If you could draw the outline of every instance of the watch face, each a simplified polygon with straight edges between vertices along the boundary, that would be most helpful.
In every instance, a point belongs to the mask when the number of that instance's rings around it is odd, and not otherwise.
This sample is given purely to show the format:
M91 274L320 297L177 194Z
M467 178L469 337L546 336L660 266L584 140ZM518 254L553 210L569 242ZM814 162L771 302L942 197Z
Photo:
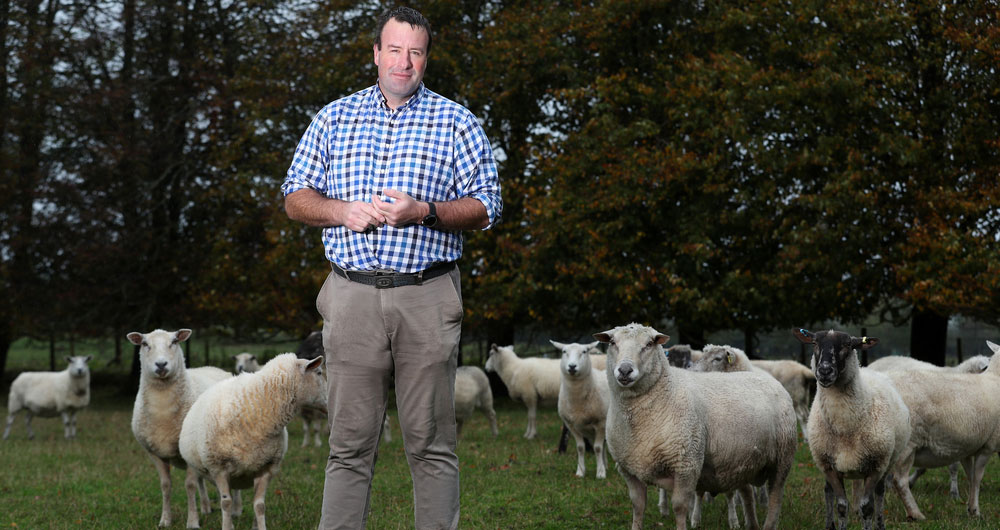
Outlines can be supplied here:
M426 227L433 227L437 222L437 216L432 214L427 216L422 219L421 224Z

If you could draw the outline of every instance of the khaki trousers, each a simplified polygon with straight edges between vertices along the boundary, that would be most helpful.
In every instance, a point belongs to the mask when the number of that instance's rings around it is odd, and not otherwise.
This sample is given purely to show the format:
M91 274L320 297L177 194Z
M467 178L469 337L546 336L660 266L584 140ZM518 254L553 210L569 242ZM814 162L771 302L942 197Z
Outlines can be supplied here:
M323 337L329 383L330 453L326 468L320 529L364 529L369 511L372 481L390 386L394 380L398 417L414 489L415 526L419 529L457 529L459 514L459 481L454 404L454 381L463 312L458 268L419 285L381 289L349 281L331 271L318 296L317 307L324 320Z

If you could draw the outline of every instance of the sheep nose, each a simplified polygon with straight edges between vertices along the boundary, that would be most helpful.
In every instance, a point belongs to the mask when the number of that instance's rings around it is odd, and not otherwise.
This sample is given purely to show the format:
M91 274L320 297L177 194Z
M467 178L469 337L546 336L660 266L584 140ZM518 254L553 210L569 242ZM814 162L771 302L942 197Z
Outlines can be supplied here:
M630 376L633 371L633 366L629 363L623 363L618 367L619 379L626 379Z
M575 364L571 364L567 366L567 369L570 374L572 374L576 373L577 369L577 365Z
M824 378L828 378L832 376L834 372L834 370L832 366L828 364L822 364L817 367L817 375Z

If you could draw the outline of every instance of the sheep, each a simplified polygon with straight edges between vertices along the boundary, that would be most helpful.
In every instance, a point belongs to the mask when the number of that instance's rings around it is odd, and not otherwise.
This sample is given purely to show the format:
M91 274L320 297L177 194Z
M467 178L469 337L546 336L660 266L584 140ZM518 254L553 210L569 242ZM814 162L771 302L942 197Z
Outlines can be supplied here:
M188 503L187 524L189 528L197 527L198 513L195 503L195 490L201 496L201 511L209 513L211 508L204 483L180 456L178 441L183 420L195 399L213 384L234 377L229 372L215 367L186 368L180 344L189 338L192 331L186 328L173 332L157 329L149 333L130 332L127 336L129 341L140 347L140 380L130 425L135 438L149 455L159 476L162 496L162 510L159 526L170 526L172 520L170 500L171 479L170 465L187 470L185 485Z
M49 417L61 415L64 426L64 438L69 439L76 439L76 421L78 411L87 406L90 399L90 372L87 364L93 356L67 356L68 367L64 370L57 372L22 372L11 384L8 400L8 414L3 439L8 439L16 414L21 410L25 409L25 425L29 441L36 436L31 428L31 421L34 415Z
M606 354L602 353L599 347L599 342L593 342L588 344L576 343L564 344L549 340L559 350L560 356L566 348L578 349L589 354L590 363L593 370L602 371L606 368ZM564 422L561 429L557 452L561 454L566 452L570 431ZM592 451L592 446L589 439L585 439L585 447L587 451Z
M468 419L477 408L483 411L489 421L491 431L494 437L498 435L498 430L496 414L493 408L493 397L488 378L484 371L480 368L475 366L461 366L456 369L454 393L457 435L460 436L464 422Z
M696 359L702 353L699 351L693 350L690 345L684 344L679 344L665 349L668 356L668 361L673 366L680 368L690 368L692 361Z
M307 447L311 430L312 430L315 447L322 447L321 434L329 429L324 428L327 418L326 404L320 408L307 406L302 408L300 414L303 420L303 439L301 447ZM318 356L326 357L322 339L322 331L313 331L300 344L295 353L298 359L312 359ZM383 443L391 442L392 437L388 413L383 418L383 427L381 439Z
M264 498L268 484L277 474L287 448L288 435L286 426L298 414L303 406L322 408L326 406L327 384L323 374L323 356L311 360L297 359L295 353L285 353L277 356L265 364L259 372L245 373L214 385L196 399L183 422L179 439L180 453L187 465L201 477L211 478L219 490L223 530L232 530L233 489L253 488L254 528L266 530Z
M728 345L723 346L710 344L704 347L701 353L693 362L689 362L689 370L697 372L753 372L770 375L768 372L753 366L752 362L742 350ZM730 528L739 528L739 523L736 512L736 497L727 495L728 519ZM695 502L691 515L692 526L700 525L701 513L701 503L702 495L695 496ZM665 491L660 490L661 498L661 512L666 513ZM766 490L761 488L759 492L761 496L761 502L766 503ZM753 497L748 499L742 499L744 503L754 501Z
M632 529L641 530L645 508L647 483L670 491L677 529L686 529L686 518L696 490L714 493L738 491L746 498L751 498L750 485L769 485L768 511L764 529L777 528L785 480L792 466L796 446L795 416L790 397L776 380L756 372L696 373L670 366L661 346L670 338L652 328L633 323L593 335L597 340L608 345L608 367L606 371L610 392L610 401L606 428L606 445L627 484L632 505ZM754 504L746 502L748 527L757 528Z
M750 360L751 364L756 368L764 370L780 382L792 398L798 420L803 433L808 432L808 419L810 411L810 398L815 392L816 381L815 376L811 368L793 360Z
M561 375L558 359L551 359L534 357L528 358L519 358L511 346L501 347L492 343L485 367L487 372L496 372L507 387L511 398L523 401L528 409L527 427L523 437L531 440L537 435L536 424L536 413L539 405L551 406L557 404L561 382Z
M234 371L237 374L244 372L255 372L259 370L260 366L255 355L248 352L243 352L232 356L232 359L235 363Z
M985 467L992 455L1000 450L1000 404L996 401L1000 393L1000 363L990 362L988 368L981 374L959 373L940 370L912 369L887 371L884 375L894 382L911 413L912 434L906 452L893 472L909 519L923 520L924 516L918 507L909 488L908 479L911 466L930 469L961 461L969 481L968 514L979 517L979 490ZM994 352L1000 350L994 343L987 343Z
M586 438L591 438L596 460L596 479L606 479L606 460L603 449L609 394L608 382L604 370L593 369L590 351L595 345L565 344L550 340L555 347L561 350L560 369L562 374L557 406L558 414L575 439L578 459L577 460L576 477L585 477L585 468Z
M813 346L812 366L818 383L817 393L811 408L808 425L808 440L814 462L825 475L826 528L846 528L849 509L843 479L861 479L864 483L855 491L865 530L872 528L873 520L876 528L884 528L883 510L885 482L890 473L904 455L911 437L910 411L893 382L884 374L860 366L857 351L875 346L879 339L868 337L858 338L842 331L828 330L813 333L800 328L793 333L799 341ZM900 480L892 480L898 491Z
M986 370L989 365L990 358L982 355L974 356L953 367L942 367L906 356L891 355L878 359L870 364L869 368L883 372L904 369L922 369L975 374L981 373ZM950 480L950 496L957 500L961 499L958 483L958 461L948 465ZM909 477L908 485L911 489L915 484L917 479L926 472L926 468L916 468L914 473Z

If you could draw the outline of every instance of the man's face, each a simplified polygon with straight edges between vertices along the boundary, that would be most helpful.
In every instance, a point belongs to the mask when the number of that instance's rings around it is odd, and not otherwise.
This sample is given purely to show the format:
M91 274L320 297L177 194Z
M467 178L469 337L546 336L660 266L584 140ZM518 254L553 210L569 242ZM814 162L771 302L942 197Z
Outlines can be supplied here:
M374 60L378 68L379 85L390 107L394 109L399 107L415 92L421 81L426 68L428 35L424 28L412 26L408 23L390 19L384 26L381 36L381 49L377 46L373 46Z

